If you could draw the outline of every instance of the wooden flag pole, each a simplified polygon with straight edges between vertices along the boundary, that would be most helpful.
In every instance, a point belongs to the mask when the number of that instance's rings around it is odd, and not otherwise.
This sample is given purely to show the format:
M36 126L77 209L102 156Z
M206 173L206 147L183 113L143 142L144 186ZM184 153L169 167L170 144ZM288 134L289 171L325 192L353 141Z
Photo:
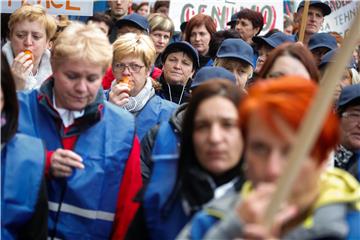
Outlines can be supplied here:
M335 56L334 62L330 63L323 77L318 91L309 110L306 114L303 122L300 127L293 146L294 146L289 154L289 160L286 169L278 180L276 192L275 192L265 213L264 224L269 230L272 225L274 217L278 211L280 206L288 196L289 192L293 185L295 179L298 175L303 160L308 156L310 151L316 140L323 125L325 118L330 110L334 96L334 91L338 82L341 78L344 70L350 58L360 36L360 14L359 11L353 21L349 34L345 39L341 47L337 52Z
M300 28L299 37L299 41L303 43L304 43L304 39L306 26L307 22L309 6L310 5L310 1L305 0L304 8L302 14L302 19Z

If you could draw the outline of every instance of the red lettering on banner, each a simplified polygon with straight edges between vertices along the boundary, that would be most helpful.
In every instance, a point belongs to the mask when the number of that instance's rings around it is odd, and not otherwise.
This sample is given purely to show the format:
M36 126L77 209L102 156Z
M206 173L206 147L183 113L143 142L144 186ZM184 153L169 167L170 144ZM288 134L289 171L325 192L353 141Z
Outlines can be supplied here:
M70 6L70 0L66 0L66 5L65 9L68 10L78 10L79 12L80 8L81 7L78 7Z
M51 1L51 5L55 8L62 8L63 4L57 4L53 1L55 0L49 0Z

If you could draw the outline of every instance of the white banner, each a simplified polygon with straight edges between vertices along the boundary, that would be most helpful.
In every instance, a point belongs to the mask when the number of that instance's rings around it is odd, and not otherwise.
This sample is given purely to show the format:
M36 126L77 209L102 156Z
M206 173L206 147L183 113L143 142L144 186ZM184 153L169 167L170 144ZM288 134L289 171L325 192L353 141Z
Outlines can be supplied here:
M232 15L244 8L248 8L262 13L264 17L264 26L261 35L274 28L281 30L283 30L283 0L256 0L252 1L248 0L202 0L196 1L192 0L176 1L172 0L170 3L169 15L175 25L175 29L179 32L181 23L185 21L189 21L190 18L199 13L203 13L212 17L215 21L217 26L217 30L221 30L229 28L226 24L230 21Z
M57 15L64 15L87 16L93 16L93 0L82 0L84 1L78 0L1 0L1 6L0 13L11 13L22 6L24 3L35 4L39 4L46 8L47 13Z
M360 7L360 2L358 1L343 1L335 0L337 1L332 0L334 1L324 1L324 3L326 3L331 7L332 11L332 13L324 18L324 22L320 31L323 32L329 32L334 31L344 36L346 32L350 27L352 21Z

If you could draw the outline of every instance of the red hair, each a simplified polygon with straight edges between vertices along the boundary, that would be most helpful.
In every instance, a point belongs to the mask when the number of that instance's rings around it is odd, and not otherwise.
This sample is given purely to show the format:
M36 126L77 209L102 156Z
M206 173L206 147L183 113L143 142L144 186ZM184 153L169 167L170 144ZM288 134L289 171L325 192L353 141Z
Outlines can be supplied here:
M191 33L194 27L198 27L204 25L208 32L210 33L212 39L214 33L216 32L216 26L214 21L210 16L203 14L197 14L190 19L186 26L185 33L185 41L189 42L190 44L190 39Z
M255 83L248 91L248 95L241 103L239 107L240 123L243 134L246 141L250 116L255 113L257 117L262 118L273 129L275 133L281 136L281 129L278 128L274 120L274 115L278 116L286 122L295 132L299 127L318 89L317 84L302 77L294 76L285 76ZM327 160L329 154L338 143L339 135L339 121L336 115L329 108L329 112L319 136L310 154L319 164Z

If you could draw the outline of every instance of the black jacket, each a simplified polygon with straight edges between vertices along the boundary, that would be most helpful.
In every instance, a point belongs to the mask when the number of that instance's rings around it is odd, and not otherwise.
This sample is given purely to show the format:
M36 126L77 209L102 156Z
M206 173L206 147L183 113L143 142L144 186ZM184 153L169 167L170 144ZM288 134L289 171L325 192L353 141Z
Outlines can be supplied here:
M173 102L177 104L182 104L188 102L190 98L190 89L192 81L191 79L188 80L185 86L181 85L177 85L169 84L165 81L163 74L162 74L158 80L158 81L161 85L161 89L157 90L156 94L162 98Z

